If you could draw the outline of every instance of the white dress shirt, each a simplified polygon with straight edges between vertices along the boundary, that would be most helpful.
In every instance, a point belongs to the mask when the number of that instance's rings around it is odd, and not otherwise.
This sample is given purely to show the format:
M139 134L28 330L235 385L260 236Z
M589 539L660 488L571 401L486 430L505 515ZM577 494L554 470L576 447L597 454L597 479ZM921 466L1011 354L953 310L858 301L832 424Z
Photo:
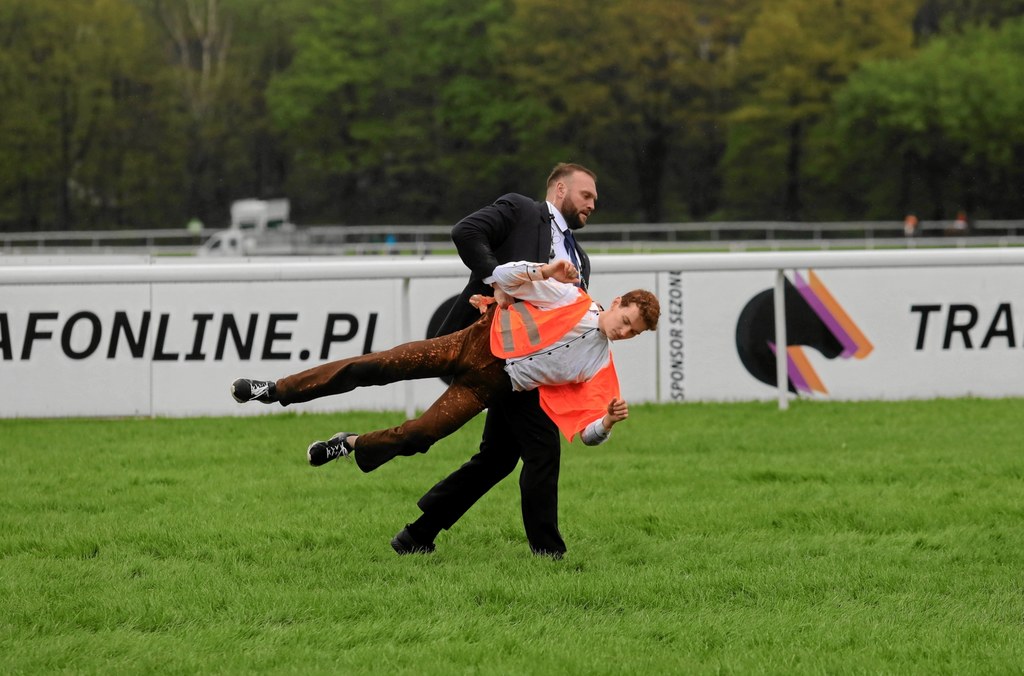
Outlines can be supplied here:
M555 208L551 202L546 202L550 214L552 218L551 223L551 228L552 246L549 255L549 262L556 260L563 259L572 262L573 258L570 255L567 248L569 246L564 233L569 229L564 217L559 210Z

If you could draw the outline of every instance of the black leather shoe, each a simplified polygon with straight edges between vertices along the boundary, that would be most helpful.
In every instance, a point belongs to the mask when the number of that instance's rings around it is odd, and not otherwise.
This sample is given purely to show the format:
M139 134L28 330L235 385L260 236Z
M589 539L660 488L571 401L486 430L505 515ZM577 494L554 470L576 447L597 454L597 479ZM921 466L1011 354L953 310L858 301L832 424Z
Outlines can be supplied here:
M436 548L434 543L421 544L410 534L408 525L392 538L391 545L398 555L415 554L428 554L434 552Z
M267 404L273 403L277 401L276 385L275 381L265 381L241 378L234 381L231 386L230 390L233 398L239 403L245 403L251 401L257 401Z
M340 432L326 441L314 441L307 449L307 459L311 466L318 467L338 458L348 458L354 450L347 442L348 436L358 436L358 433L346 432Z

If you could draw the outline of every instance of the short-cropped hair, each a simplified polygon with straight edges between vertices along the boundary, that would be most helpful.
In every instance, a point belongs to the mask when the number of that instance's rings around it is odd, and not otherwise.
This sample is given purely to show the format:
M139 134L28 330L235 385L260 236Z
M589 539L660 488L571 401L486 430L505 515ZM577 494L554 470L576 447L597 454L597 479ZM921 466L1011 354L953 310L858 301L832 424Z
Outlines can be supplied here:
M595 173L589 169L581 165L573 163L558 163L552 170L547 180L546 186L549 188L558 181L576 172L581 172L590 176L596 183L597 177Z

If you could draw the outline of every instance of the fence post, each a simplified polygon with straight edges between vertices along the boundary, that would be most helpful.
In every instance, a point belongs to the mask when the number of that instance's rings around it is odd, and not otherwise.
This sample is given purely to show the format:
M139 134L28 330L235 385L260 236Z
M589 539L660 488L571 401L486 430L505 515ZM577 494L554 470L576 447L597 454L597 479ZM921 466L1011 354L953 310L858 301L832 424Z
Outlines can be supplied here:
M411 278L405 275L402 279L401 297L402 331L402 337L401 344L405 344L411 341L411 309L410 292ZM415 416L414 393L414 388L413 381L407 379L404 383L405 407L406 415L407 419L411 419Z
M779 410L788 410L788 360L785 307L785 278L783 269L777 269L773 296L774 304L776 373L778 393Z

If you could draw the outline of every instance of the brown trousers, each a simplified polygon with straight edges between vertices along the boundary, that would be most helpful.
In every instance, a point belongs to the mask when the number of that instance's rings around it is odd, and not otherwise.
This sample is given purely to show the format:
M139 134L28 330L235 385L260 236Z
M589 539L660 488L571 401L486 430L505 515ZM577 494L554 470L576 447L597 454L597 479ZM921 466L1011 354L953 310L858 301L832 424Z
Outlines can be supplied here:
M453 380L446 390L419 418L406 421L397 427L358 434L355 452L356 463L365 472L369 472L397 456L427 452L432 444L454 432L486 408L498 397L511 392L511 383L503 368L504 361L492 355L490 348L490 326L494 312L493 305L480 319L466 329L440 337L407 343L391 349L327 363L276 381L277 395L281 405L304 402L326 396L348 392L359 387L383 385L406 380L448 376Z

